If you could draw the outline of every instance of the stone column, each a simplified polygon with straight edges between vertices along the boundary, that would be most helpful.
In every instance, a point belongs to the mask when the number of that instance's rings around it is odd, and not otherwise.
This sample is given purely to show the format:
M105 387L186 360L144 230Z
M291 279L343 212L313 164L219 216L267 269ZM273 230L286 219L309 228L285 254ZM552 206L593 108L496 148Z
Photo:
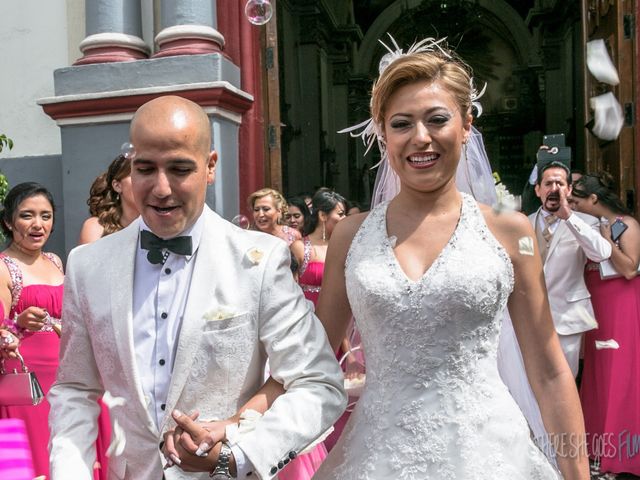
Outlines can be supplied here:
M216 2L209 0L164 0L161 4L161 23L162 29L155 38L159 50L153 57L162 57L180 55L209 54L221 51L224 45L224 37L217 29L217 19Z
M86 0L86 38L81 42L79 47L83 54L82 58L77 61L74 65L128 61L147 58L149 53L149 48L142 39L141 10L141 1L123 0Z

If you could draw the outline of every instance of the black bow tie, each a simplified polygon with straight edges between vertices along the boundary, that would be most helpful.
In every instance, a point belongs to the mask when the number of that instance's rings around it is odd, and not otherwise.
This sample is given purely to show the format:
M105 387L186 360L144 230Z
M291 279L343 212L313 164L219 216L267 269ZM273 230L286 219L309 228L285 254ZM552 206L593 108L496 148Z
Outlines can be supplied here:
M147 230L141 230L140 245L142 249L149 250L147 257L148 261L153 264L163 263L165 259L162 250L166 249L176 254L183 255L192 255L192 238L189 236L181 236L166 240L159 237Z

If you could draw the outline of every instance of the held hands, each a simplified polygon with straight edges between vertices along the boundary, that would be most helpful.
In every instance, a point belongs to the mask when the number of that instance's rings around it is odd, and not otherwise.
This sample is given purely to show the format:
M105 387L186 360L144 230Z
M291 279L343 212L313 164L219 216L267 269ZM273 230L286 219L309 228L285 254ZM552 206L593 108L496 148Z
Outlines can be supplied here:
M177 425L175 429L165 433L164 438L163 454L167 460L166 468L176 465L185 471L194 472L212 471L216 466L222 442L225 438L226 426L236 421L230 419L213 422L195 422L200 413L195 412L188 416L177 410L173 410L172 416ZM232 456L231 460L230 471L235 473L235 462Z
M26 309L17 316L16 323L21 328L31 331L38 331L42 329L45 324L48 315L46 310L33 306Z

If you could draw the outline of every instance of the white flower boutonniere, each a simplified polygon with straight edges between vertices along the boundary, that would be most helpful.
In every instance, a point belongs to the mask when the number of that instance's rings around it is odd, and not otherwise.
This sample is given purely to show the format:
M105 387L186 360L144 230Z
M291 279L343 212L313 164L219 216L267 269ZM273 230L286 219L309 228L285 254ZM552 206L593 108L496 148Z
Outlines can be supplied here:
M264 256L264 252L256 247L252 247L254 248L249 249L246 254L247 259L254 265L258 265L260 263Z

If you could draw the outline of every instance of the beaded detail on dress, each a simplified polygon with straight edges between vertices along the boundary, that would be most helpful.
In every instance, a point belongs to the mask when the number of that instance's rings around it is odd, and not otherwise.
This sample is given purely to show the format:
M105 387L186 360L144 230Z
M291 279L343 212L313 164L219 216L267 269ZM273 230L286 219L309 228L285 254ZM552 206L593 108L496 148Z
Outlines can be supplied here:
M22 330L17 324L17 316L15 309L20 299L23 288L23 277L22 272L13 258L5 254L0 254L0 258L6 265L10 275L11 281L11 291L12 301L8 317L5 320L5 324L18 336L22 337ZM44 324L40 331L45 332L54 332L54 326L61 327L61 319L52 317L47 313ZM63 274L62 266L58 264L54 255L48 252L43 252L42 255L52 262Z
M412 281L406 276L397 261L386 228L387 203L382 203L372 211L357 232L347 256L345 274L348 296L367 356L367 380L364 391L346 429L315 478L325 480L420 479L440 480L529 479L549 480L558 478L556 472L530 438L526 421L499 377L496 358L501 318L514 283L513 268L508 255L489 230L473 197L463 194L460 219L450 240L431 266L418 281Z

